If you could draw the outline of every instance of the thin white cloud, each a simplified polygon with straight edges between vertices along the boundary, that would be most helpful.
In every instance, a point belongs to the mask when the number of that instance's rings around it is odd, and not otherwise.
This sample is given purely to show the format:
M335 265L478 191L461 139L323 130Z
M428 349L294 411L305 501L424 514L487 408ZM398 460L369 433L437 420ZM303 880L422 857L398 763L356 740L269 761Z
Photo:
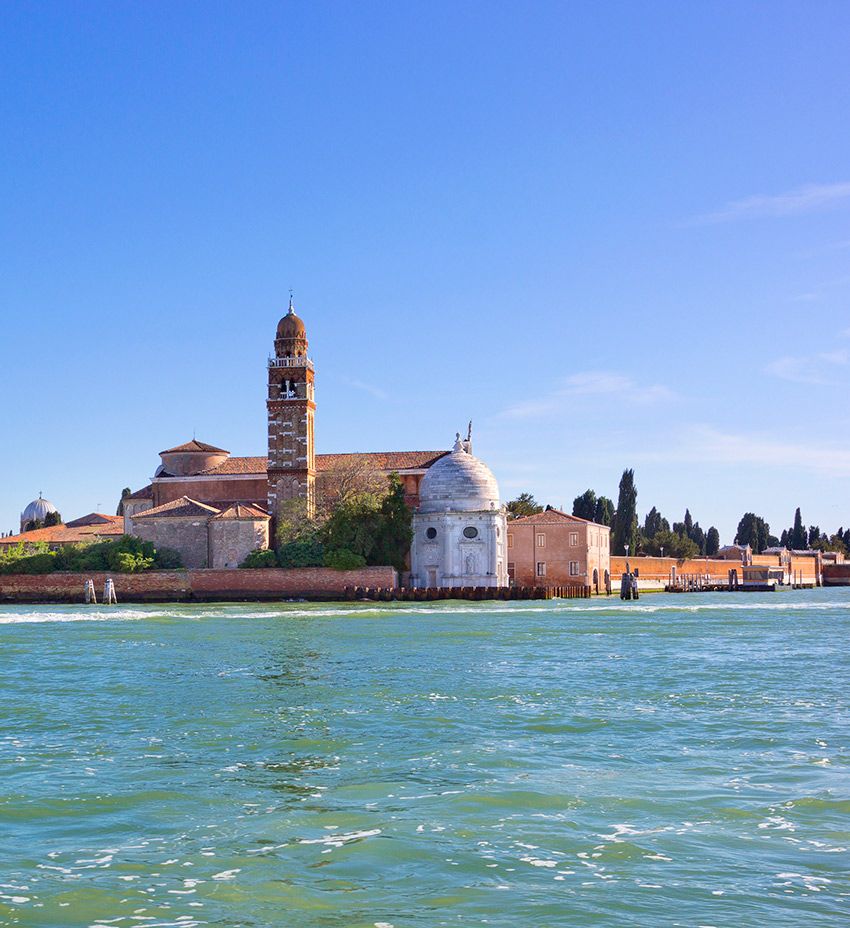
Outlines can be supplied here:
M551 391L536 398L511 405L501 413L506 417L519 419L541 417L569 409L568 402L571 398L585 396L612 397L619 403L644 406L673 399L676 395L665 386L658 384L642 385L625 375L607 371L588 371L574 374L564 379Z
M809 184L783 193L772 195L756 195L730 202L719 210L696 217L692 222L696 224L709 224L750 219L786 217L829 207L850 200L850 181L830 184Z
M777 378L796 383L822 386L835 385L836 368L846 366L850 360L850 354L844 349L805 356L785 356L770 362L764 369L766 373Z
M356 389L363 391L380 400L385 401L389 399L389 395L383 390L371 384L355 379L345 378L345 382Z
M711 426L703 425L693 427L684 433L680 442L661 451L635 457L657 461L703 464L709 463L733 466L752 465L761 468L794 468L833 477L850 477L850 447L846 444L785 441L762 435L723 432Z

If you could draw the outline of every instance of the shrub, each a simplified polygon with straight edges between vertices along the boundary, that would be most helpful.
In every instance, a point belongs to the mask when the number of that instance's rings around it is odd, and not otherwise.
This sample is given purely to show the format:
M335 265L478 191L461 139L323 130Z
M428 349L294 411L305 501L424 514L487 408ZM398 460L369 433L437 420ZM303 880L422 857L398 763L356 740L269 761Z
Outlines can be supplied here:
M315 540L290 541L280 546L277 553L277 558L279 566L287 568L316 567L324 565L324 550L322 544Z
M15 572L25 574L44 574L49 573L55 570L54 562L56 557L52 551L47 553L37 554L22 558L17 561Z
M153 545L134 536L123 536L117 539L83 545L65 546L54 552L44 543L29 544L19 543L8 551L0 553L0 573L45 573L53 571L84 572L137 572L155 568L164 569L182 566L179 553L169 549L156 550Z
M348 549L343 548L327 551L324 555L324 564L326 567L338 570L356 570L366 566L366 557L355 553Z
M256 549L248 554L240 565L240 568L270 568L278 566L275 552L270 549Z
M152 557L148 557L141 553L122 552L118 552L112 560L117 566L116 568L118 572L127 573L135 573L150 569L155 561Z
M155 569L173 569L182 568L183 564L181 554L172 548L158 548L155 553L153 567Z

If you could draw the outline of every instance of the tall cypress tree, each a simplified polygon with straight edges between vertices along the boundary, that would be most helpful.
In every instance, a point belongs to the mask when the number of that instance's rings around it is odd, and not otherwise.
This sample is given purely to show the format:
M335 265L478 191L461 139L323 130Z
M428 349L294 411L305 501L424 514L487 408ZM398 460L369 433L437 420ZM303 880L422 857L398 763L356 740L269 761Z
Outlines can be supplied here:
M707 556L712 556L718 553L720 546L720 540L719 533L716 527L711 526L706 533L706 543L705 552Z
M588 489L573 501L572 515L590 521L594 520L597 504L597 498L595 493L592 489Z
M630 556L637 552L638 532L637 505L636 507L637 493L634 481L634 469L627 469L623 473L619 486L618 500L614 523L612 546L612 553L616 555L624 555L628 543Z
M599 524L608 526L612 525L614 509L612 500L604 496L599 496L596 502L596 506L593 521Z
M800 508L798 507L795 513L794 524L790 534L790 548L797 550L803 550L807 548L808 544L808 536L802 520Z

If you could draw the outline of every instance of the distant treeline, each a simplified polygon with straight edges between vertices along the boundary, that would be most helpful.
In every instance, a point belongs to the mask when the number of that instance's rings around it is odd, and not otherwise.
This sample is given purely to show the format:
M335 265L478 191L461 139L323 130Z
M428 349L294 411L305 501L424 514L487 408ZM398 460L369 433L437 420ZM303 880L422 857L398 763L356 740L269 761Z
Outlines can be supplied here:
M662 555L682 559L717 555L722 541L717 528L712 525L705 531L686 508L682 521L670 523L653 505L640 524L637 511L637 490L632 469L626 469L621 478L616 507L609 498L589 489L574 499L572 510L574 516L611 527L611 553L617 555L631 554ZM750 545L756 554L772 547L783 547L795 550L815 549L847 553L850 548L850 529L839 528L835 534L829 535L817 526L805 527L798 507L792 527L783 531L779 537L770 533L770 527L763 518L751 512L745 513L738 525L734 544ZM523 493L506 505L511 519L542 512L546 507L538 503L531 493Z

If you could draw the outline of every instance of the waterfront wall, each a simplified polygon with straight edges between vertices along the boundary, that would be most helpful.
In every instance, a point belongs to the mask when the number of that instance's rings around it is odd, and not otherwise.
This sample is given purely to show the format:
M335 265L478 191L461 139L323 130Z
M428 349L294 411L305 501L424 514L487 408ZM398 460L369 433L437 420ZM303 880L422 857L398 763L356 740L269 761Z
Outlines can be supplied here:
M271 601L292 598L302 598L332 600L345 598L346 588L393 588L397 586L397 574L393 567L369 567L358 570L342 571L323 568L282 569L212 569L153 571L134 574L107 573L53 573L41 575L0 575L0 603L78 603L83 601L85 580L92 579L99 598L107 575L113 579L119 602L228 601Z
M743 579L740 562L719 559L699 558L683 560L667 557L640 556L634 557L610 556L612 585L619 589L619 578L624 571L627 559L632 570L639 569L640 581L648 580L669 582L673 567L677 576L690 575L707 576L718 582L728 582L729 569L737 569L739 581Z
M825 565L823 569L823 582L824 586L850 586L850 563Z

